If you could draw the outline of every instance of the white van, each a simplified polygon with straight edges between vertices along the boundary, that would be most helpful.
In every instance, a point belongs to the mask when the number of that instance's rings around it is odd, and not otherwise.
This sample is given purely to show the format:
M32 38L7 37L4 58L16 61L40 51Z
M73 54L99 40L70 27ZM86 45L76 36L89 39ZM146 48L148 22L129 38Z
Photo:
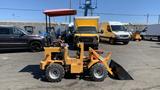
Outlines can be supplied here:
M100 35L99 33L100 39L101 40L109 41L111 43L109 44L114 44L116 42L123 42L123 44L128 44L130 40L131 37L130 34L124 26L123 23L119 22L104 22L106 23L102 23L100 26L100 30L99 28L100 32L99 30Z
M160 41L160 24L151 24L153 25L148 25L143 31L141 34L142 38L145 40L155 40Z

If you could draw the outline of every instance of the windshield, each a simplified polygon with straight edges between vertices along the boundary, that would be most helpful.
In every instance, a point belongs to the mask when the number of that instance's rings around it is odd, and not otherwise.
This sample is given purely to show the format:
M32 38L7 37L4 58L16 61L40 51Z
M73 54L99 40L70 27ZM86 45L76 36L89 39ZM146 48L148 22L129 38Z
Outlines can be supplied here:
M16 27L16 28L24 33L24 34L29 35L30 33L18 27Z
M115 31L127 31L124 26L120 25L111 25L112 30Z
M97 34L97 31L95 27L78 27L78 30L77 28L76 33L81 34Z

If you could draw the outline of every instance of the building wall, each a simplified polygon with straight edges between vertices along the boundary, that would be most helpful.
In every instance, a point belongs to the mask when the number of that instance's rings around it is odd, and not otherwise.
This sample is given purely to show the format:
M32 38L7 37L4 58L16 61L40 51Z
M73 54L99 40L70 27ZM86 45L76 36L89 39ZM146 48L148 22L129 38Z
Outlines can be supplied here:
M144 30L144 28L148 25L135 24L131 24L129 25L125 25L128 31L134 32L135 31L140 31Z
M46 32L46 24L45 23L37 22L0 22L0 25L10 25L19 27L23 29L25 29L25 26L32 26L33 28L33 34L39 34L39 32ZM51 27L55 27L55 30L59 28L63 29L62 30L62 31L66 29L66 24L61 24L59 25L55 23L53 23L52 22Z

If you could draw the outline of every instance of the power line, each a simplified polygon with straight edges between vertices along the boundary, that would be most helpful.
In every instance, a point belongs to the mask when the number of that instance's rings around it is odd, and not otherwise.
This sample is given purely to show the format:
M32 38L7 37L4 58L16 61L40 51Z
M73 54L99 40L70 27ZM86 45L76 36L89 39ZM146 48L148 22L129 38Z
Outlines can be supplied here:
M160 23L160 14L155 15L157 14L129 14L115 13L111 13L97 12L91 12L96 15L100 15L113 16L134 16L138 17L136 16L141 17L146 17L146 23L149 23L149 17L158 17L158 23ZM45 10L35 9L26 9L12 8L0 8L0 10L5 10L18 11L22 11L27 12L25 11L29 12L27 11L36 12L42 12ZM76 10L80 13L84 13L84 11L78 10Z
M122 16L145 16L147 15L143 15L133 14L123 14L111 13L102 13L96 12L93 14L95 14L108 15L109 15Z
M93 12L93 14L103 15L107 15L120 16L147 16L149 15L147 14L128 14L114 13L107 13L97 12ZM9 10L22 11L33 11L38 12L42 12L45 10L35 9L26 9L12 8L0 8L0 10ZM158 16L160 15L151 14L149 16ZM81 13L83 13L83 11L77 10Z
M147 14L126 14L114 13L107 13L97 12L93 12L93 14L102 15L107 15L120 16L145 16L145 17L149 15ZM148 16L159 16L157 15L151 14ZM83 13L83 11L77 10L81 13Z
M24 9L12 8L0 8L0 10L10 10L23 11L39 11L37 12L42 11L44 10L32 9Z

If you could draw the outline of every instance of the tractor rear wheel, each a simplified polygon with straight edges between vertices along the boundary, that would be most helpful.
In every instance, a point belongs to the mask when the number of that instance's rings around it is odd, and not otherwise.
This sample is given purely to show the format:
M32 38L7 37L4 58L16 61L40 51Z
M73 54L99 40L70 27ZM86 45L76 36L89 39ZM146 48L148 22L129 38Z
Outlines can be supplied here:
M107 77L108 73L106 69L103 64L99 63L98 63L94 65L93 65L90 70L90 75L92 80L97 81L105 81L103 80Z
M51 82L60 82L64 76L65 74L65 72L63 66L59 64L54 64L56 63L49 65L47 68L45 73L46 75L47 80Z

